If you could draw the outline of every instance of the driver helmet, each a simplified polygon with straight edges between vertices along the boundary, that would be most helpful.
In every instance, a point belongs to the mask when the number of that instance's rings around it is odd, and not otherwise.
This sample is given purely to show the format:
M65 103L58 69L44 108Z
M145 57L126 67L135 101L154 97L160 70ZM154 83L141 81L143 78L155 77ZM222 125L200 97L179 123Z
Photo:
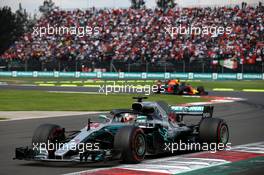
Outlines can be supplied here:
M132 121L137 117L133 114L126 113L123 118L123 122L128 122Z

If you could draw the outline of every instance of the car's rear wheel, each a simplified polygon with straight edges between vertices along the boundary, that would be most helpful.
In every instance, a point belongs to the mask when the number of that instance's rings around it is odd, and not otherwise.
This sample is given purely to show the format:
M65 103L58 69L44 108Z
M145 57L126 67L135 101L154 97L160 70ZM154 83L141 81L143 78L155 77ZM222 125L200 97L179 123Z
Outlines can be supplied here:
M127 126L120 129L115 136L114 144L114 148L120 152L121 154L121 159L126 163L137 163L141 162L144 159L146 151L146 143L145 136L143 130L137 127L133 126Z
M59 146L58 144L62 142L65 138L65 136L64 129L57 125L51 124L42 124L35 130L32 139L32 145L33 147L41 149L40 147L45 148L47 149L49 154L49 158L53 158L54 157L54 153L58 147Z
M229 133L228 126L224 120L216 118L206 118L201 121L199 129L199 137L201 142L212 143L220 144L219 143L226 145L228 143L229 137Z

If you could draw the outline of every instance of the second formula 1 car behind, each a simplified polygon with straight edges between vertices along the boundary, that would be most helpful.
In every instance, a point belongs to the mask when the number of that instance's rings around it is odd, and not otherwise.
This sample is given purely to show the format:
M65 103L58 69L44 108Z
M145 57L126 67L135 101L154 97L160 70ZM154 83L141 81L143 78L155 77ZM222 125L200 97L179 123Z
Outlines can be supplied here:
M208 95L208 92L206 92L203 86L198 86L200 87L194 88L194 87L190 85L185 83L186 82L180 82L180 80L167 80L169 81L165 81L164 83L160 81L157 82L158 89L157 93L164 94L184 95Z

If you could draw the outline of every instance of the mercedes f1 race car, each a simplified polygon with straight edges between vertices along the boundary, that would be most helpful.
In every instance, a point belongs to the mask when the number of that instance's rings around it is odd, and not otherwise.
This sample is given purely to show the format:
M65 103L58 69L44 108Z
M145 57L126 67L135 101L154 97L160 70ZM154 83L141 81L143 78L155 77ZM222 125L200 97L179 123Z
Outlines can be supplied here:
M186 82L181 82L178 80L169 80L164 83L164 84L160 81L159 80L157 84L158 88L158 89L157 93L162 94L166 94L183 95L208 95L208 92L206 92L203 86L198 86L200 87L195 88L190 85L185 83Z
M166 103L162 101L152 102L142 101L147 97L133 97L137 100L132 105L131 109L114 109L107 115L99 115L100 122L95 122L88 118L88 123L84 128L78 131L67 131L63 128L54 124L42 124L34 132L31 145L26 147L20 147L15 149L15 159L24 160L49 161L95 162L118 159L125 163L138 163L144 160L145 155L156 155L162 153L173 153L176 149L175 144L181 143L190 144L195 143L195 146L202 143L212 144L210 143L226 145L229 138L228 126L224 120L212 117L213 113L213 106L170 106ZM185 124L185 116L192 116L199 119L197 123Z

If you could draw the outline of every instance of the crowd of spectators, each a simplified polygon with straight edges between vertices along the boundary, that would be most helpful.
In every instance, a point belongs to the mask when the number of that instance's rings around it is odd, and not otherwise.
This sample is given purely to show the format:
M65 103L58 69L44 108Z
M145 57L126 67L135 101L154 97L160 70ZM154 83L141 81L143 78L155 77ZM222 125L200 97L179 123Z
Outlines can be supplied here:
M114 60L132 63L140 63L144 62L155 63L161 61L170 61L175 62L184 60L191 63L195 61L208 61L213 64L218 64L220 60L231 58L236 60L241 64L255 64L262 63L264 58L264 7L260 4L259 6L253 7L247 5L242 7L237 6L233 7L181 8L176 7L165 12L159 9L97 9L93 8L86 10L81 10L77 9L71 11L55 9L38 20L34 27L45 27L49 26L60 27L84 27L88 26L93 28L97 27L99 33L82 36L71 34L55 34L51 35L47 34L40 36L34 34L33 30L26 33L7 50L0 58L5 59L23 60L30 59L36 59L41 62L48 62L56 59L70 61L74 60L99 62ZM210 34L198 35L186 35L178 34L173 37L166 32L165 28L169 26L216 26L231 27L232 31L230 34L224 33L213 38Z

